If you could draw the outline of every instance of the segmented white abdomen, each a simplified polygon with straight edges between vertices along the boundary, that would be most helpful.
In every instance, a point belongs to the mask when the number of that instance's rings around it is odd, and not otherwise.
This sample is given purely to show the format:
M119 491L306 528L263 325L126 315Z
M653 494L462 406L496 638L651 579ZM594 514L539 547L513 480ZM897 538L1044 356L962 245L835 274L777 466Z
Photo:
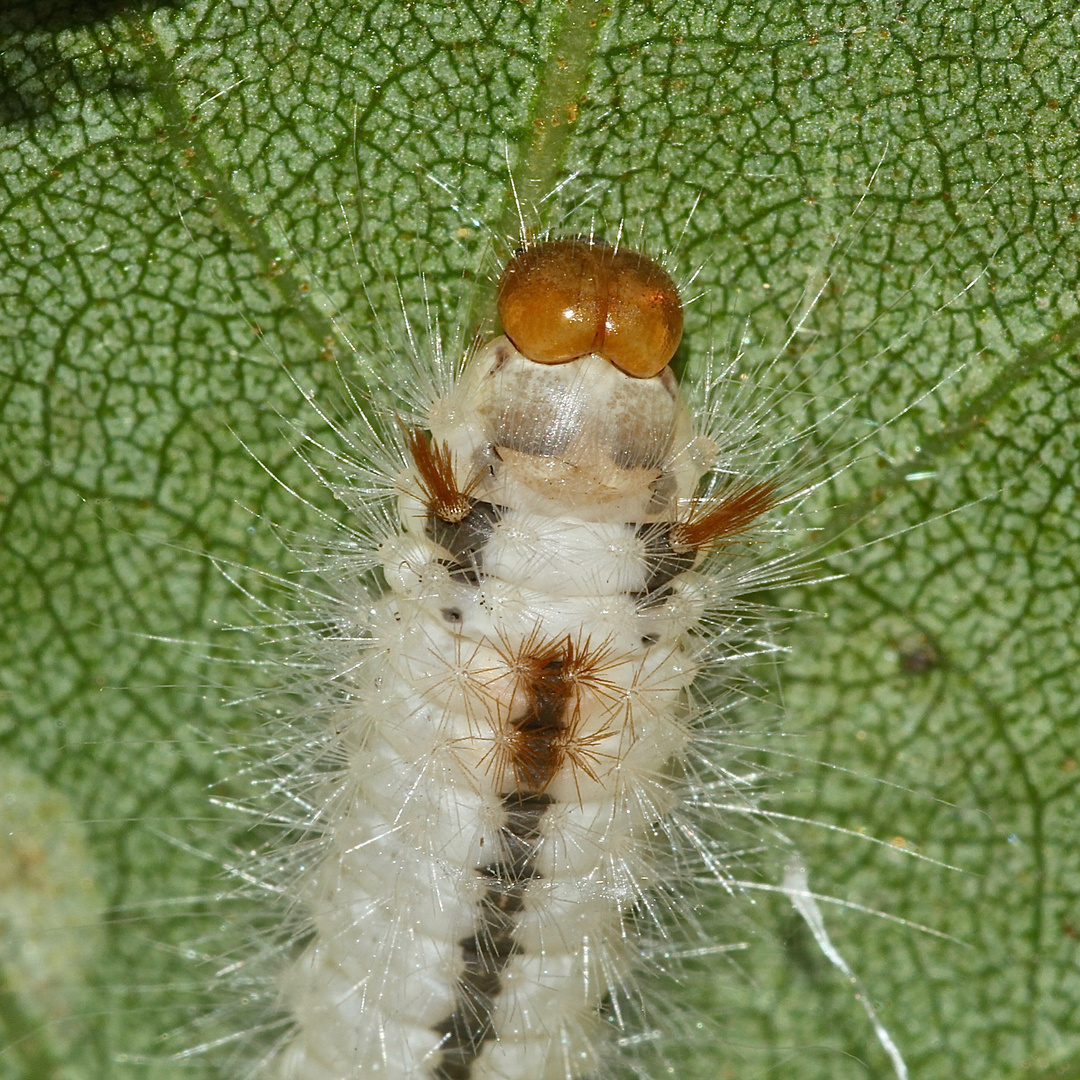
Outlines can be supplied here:
M397 483L402 531L384 540L379 557L388 590L375 603L348 682L351 700L336 720L346 767L322 797L328 848L302 887L315 934L281 982L298 1031L277 1062L281 1078L335 1080L373 1076L406 1080L570 1080L601 1072L608 1049L604 1003L627 987L636 957L628 916L663 872L676 772L693 736L687 692L700 663L689 633L703 613L702 588L693 569L702 549L743 529L773 501L769 486L738 484L703 502L694 497L711 462L711 443L696 434L666 363L678 342L668 294L637 329L622 338L618 301L626 281L652 298L668 278L649 260L596 243L573 240L536 245L511 261L501 285L500 310L507 333L476 352L449 394L430 403L425 427L404 430L405 467ZM565 315L585 310L584 354L550 356L528 336L555 308Z

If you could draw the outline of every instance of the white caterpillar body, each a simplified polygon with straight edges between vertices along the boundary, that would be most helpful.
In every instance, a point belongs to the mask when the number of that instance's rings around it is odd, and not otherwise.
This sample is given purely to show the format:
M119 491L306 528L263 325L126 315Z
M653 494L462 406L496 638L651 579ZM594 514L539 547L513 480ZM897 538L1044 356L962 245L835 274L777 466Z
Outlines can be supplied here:
M571 1080L607 1072L614 1024L639 960L634 923L654 903L653 892L674 870L680 780L702 719L687 693L714 644L694 630L732 596L696 569L709 549L741 535L773 504L773 487L743 478L708 479L717 448L695 428L666 362L679 337L656 350L645 331L632 333L631 350L645 342L646 370L625 373L638 362L619 351L617 301L603 297L600 314L608 329L589 338L585 355L536 362L503 335L476 351L449 392L430 400L418 427L402 426L403 468L394 485L401 526L377 550L387 590L341 636L359 641L336 678L348 697L334 718L334 749L342 766L314 797L322 855L301 879L300 900L311 920L311 942L280 978L281 995L296 1028L269 1070L282 1080ZM531 251L604 263L581 272L605 288L624 271L603 262L623 255L603 245L562 240ZM499 297L504 326L520 341L530 336L503 301L517 286ZM526 324L548 316L531 286L525 291Z

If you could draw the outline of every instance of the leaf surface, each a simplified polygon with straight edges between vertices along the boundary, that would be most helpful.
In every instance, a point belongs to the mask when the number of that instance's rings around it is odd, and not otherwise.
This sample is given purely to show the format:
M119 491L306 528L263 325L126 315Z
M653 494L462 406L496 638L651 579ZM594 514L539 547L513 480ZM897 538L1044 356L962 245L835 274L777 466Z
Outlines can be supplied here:
M769 738L788 770L767 805L804 857L813 891L849 905L821 904L828 929L917 1078L1064 1079L1078 1075L1077 637L1078 186L1077 16L1061 3L795 3L395 3L370 0L190 0L161 4L34 0L0 12L0 573L4 703L0 734L12 849L0 872L0 1077L17 1079L214 1076L211 1066L167 1060L156 1039L205 1007L199 952L212 972L246 932L207 835L245 836L207 796L234 790L236 759L217 750L257 738L259 693L275 673L244 627L259 615L211 560L288 575L297 569L267 521L303 536L328 524L288 488L338 514L296 455L281 416L318 424L297 387L340 401L336 360L370 382L394 356L400 302L421 327L427 302L447 326L476 317L499 244L517 231L510 179L526 205L645 241L693 281L684 359L689 380L710 352L780 358L806 380L806 407L827 430L840 409L853 463L817 494L830 580L768 597L797 612L771 700L783 700L783 735ZM677 1036L680 1076L847 1078L893 1075L852 987L826 960L782 894L708 900L717 941L746 941L749 949L696 962L676 993L686 1015L715 1023L701 1047ZM742 716L772 724L770 705L749 703ZM792 313L807 320L789 342Z

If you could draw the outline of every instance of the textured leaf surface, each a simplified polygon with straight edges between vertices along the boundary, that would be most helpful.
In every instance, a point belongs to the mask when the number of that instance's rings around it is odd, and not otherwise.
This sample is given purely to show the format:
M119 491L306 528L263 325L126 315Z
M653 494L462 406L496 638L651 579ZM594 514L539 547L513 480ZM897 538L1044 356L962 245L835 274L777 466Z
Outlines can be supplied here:
M805 289L833 276L784 360L807 374L821 415L856 393L847 431L862 459L822 495L832 568L848 576L771 599L824 617L797 621L780 681L789 772L770 808L820 824L784 826L804 854L814 891L949 934L949 941L855 909L823 904L827 926L919 1079L1078 1076L1077 644L1078 182L1078 19L1065 4L1031 2L582 4L182 0L164 5L35 0L0 12L0 564L5 826L17 840L0 871L0 1074L5 1080L213 1075L204 1065L160 1060L156 1038L202 1008L200 942L228 943L233 909L214 897L231 886L199 846L217 828L207 790L229 793L235 761L214 748L250 740L259 720L255 705L221 706L268 683L249 638L227 631L254 616L207 556L283 574L295 569L265 521L308 533L314 512L275 483L259 463L314 499L326 499L292 452L279 415L313 418L283 367L328 402L340 395L333 357L352 363L328 313L343 312L365 368L390 360L364 294L395 328L395 287L413 312L427 293L455 319L463 274L489 271L487 225L513 233L508 171L529 198L572 176L560 204L590 200L576 220L619 223L696 276L686 344L689 377L709 350L775 351ZM749 950L700 962L678 992L685 1009L718 1025L678 1075L842 1080L892 1075L851 987L825 960L782 896L716 903L717 940L749 940ZM252 661L238 667L208 660L208 644Z

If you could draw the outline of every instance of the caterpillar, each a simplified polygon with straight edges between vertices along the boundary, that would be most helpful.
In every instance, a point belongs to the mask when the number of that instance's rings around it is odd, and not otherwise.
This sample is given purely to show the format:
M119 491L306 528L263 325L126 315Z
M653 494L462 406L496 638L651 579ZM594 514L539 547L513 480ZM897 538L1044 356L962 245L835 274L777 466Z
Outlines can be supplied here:
M716 720L715 694L694 690L730 665L746 632L736 597L755 577L736 565L783 494L780 475L746 476L733 467L748 431L699 430L668 365L682 337L682 303L671 277L651 258L590 236L526 243L509 259L498 284L497 302L503 333L471 351L456 380L381 418L394 473L371 494L350 496L368 521L382 593L343 596L331 634L336 662L328 770L296 781L318 854L294 883L308 942L279 976L279 994L293 1024L262 1074L285 1080L339 1080L363 1075L408 1080L572 1080L608 1074L633 1007L643 921L655 919L663 935L672 880L703 864L719 875L716 845L694 826L685 804L688 789L733 782L709 755L704 737Z

